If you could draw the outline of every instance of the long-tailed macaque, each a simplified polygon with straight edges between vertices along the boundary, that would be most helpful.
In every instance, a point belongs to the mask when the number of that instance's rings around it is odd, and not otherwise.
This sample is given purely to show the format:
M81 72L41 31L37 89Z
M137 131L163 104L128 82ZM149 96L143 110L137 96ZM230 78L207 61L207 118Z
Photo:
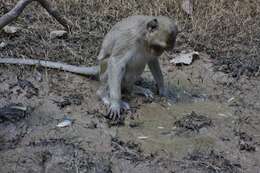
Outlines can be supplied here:
M123 111L129 109L129 105L123 101L121 94L123 90L132 93L141 94L147 97L152 97L153 93L149 90L136 85L135 84L143 72L147 64L156 82L159 93L163 97L166 93L162 72L159 63L158 59L163 52L171 49L174 47L178 31L176 23L168 17L162 16L147 16L139 15L137 16L131 16L122 20L113 26L111 30L106 35L103 41L99 56L98 54L99 65L91 67L77 67L65 64L41 60L6 58L0 58L0 63L13 64L42 65L41 66L64 70L87 75L99 75L101 82L101 86L97 92L97 94L100 98L108 107L108 117L115 120L120 118Z

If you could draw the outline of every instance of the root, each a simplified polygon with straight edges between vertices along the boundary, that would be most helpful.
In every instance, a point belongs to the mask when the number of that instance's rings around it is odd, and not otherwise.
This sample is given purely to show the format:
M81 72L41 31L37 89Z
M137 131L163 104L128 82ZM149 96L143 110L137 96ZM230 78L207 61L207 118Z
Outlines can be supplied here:
M25 7L29 4L34 1L37 1L42 7L46 9L48 13L56 19L59 23L65 27L67 31L71 31L69 30L71 29L73 24L69 21L60 15L58 11L55 7L52 7L50 3L46 0L19 0L13 9L12 9L7 13L0 17L0 30L5 26L12 22L13 21L22 13Z

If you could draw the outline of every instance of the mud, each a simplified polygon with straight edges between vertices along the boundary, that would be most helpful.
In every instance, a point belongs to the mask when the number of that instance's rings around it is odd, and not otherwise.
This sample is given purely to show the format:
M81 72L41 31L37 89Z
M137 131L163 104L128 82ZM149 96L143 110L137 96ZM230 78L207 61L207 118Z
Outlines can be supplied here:
M260 169L260 86L258 49L257 49L259 33L256 27L244 28L237 22L238 28L223 33L223 28L219 29L220 35L214 30L219 28L209 22L207 26L213 27L214 34L208 34L203 29L199 29L199 35L191 35L191 22L202 17L195 16L193 20L187 19L188 25L184 26L184 32L180 33L174 52L169 52L172 56L163 55L161 62L166 84L169 90L169 98L161 98L157 96L152 100L141 97L123 96L130 104L132 113L127 114L123 124L114 124L105 118L106 108L98 99L95 94L99 84L97 80L61 71L37 67L0 65L0 173L17 173L87 173L134 173L138 172L147 173L186 173L194 172L203 173L223 173L235 172L258 173ZM131 8L118 8L118 4L110 4L102 2L95 3L86 1L59 1L59 10L76 23L68 38L50 40L49 33L53 30L62 29L40 6L33 4L25 10L20 18L12 24L21 28L16 34L10 35L0 32L0 41L8 44L0 50L0 58L12 57L42 59L89 66L97 63L96 58L104 35L115 22L131 13L141 13L145 11L136 11ZM175 53L193 48L201 54L190 66L175 66L169 62ZM156 93L155 85L148 68L138 84L148 88ZM248 33L234 42L222 43L228 37L234 37L234 31L241 33ZM8 12L13 6L13 1L0 6L0 15ZM73 121L72 125L64 128L56 127L65 117ZM156 14L169 14L149 1L148 9L161 9ZM177 11L174 3L169 3L166 10ZM258 27L256 20L250 17L248 19ZM224 9L225 17L228 10ZM254 31L250 36L248 31ZM217 19L216 25L221 24ZM130 4L136 2L124 2ZM228 21L236 23L236 20ZM106 6L105 11L102 5ZM198 12L204 10L194 10Z
M178 134L184 133L190 131L195 132L199 132L203 127L204 129L212 125L212 121L205 116L196 114L195 112L192 112L188 115L187 115L179 120L177 120L174 124L178 129L179 127Z
M5 106L2 108L0 108L0 122L9 121L14 122L24 118L30 113L29 108L22 106L24 105L18 104L11 104L6 106Z
M2 65L0 71L0 96L1 112L13 110L9 117L5 118L1 115L0 130L0 158L1 165L0 172L76 172L201 172L248 172L257 173L260 169L260 156L259 147L260 143L259 92L259 79L242 76L239 80L227 74L214 70L212 61L205 53L191 65L177 67L170 64L165 56L162 58L163 70L166 77L166 82L173 99L169 100L156 96L154 100L147 100L140 96L134 97L124 96L130 103L133 116L127 115L124 124L111 126L110 122L104 117L106 109L96 97L95 92L99 82L86 77L60 71L46 69L28 68ZM150 74L147 70L139 84L156 91ZM73 125L61 129L55 126L65 118L73 119ZM17 109L7 109L12 102L30 108L30 113Z

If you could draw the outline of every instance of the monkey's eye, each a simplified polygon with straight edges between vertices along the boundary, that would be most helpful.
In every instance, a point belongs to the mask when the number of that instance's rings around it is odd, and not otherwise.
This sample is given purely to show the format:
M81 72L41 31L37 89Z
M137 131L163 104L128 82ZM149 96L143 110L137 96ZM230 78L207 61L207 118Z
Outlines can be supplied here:
M151 20L147 25L147 28L149 32L152 32L158 29L159 26L158 21L157 19L155 19Z

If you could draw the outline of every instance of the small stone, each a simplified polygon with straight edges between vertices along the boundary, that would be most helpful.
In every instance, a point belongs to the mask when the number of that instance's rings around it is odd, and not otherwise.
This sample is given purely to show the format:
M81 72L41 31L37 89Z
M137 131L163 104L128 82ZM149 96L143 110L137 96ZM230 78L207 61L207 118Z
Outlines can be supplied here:
M229 117L225 114L221 113L217 114L222 117Z
M57 127L61 127L59 128L70 126L72 123L72 121L68 119L64 119L63 121L57 124Z
M204 127L199 130L200 134L203 134L204 135L208 133L208 129L205 127Z
M156 128L160 129L164 129L164 127L163 126L159 126Z
M51 31L50 33L50 37L51 39L60 38L66 38L68 36L68 32L64 30L58 30L54 31Z
M18 27L10 26L5 26L3 29L5 33L10 34L14 34L15 33L20 29Z
M138 139L143 140L150 138L147 136L138 136Z
M229 103L235 100L235 97L231 97L228 101L228 103Z
M7 45L7 43L3 42L0 43L0 48L5 48Z
M232 98L228 100L228 105L231 106L239 106L241 103L241 98L237 97L232 97Z

